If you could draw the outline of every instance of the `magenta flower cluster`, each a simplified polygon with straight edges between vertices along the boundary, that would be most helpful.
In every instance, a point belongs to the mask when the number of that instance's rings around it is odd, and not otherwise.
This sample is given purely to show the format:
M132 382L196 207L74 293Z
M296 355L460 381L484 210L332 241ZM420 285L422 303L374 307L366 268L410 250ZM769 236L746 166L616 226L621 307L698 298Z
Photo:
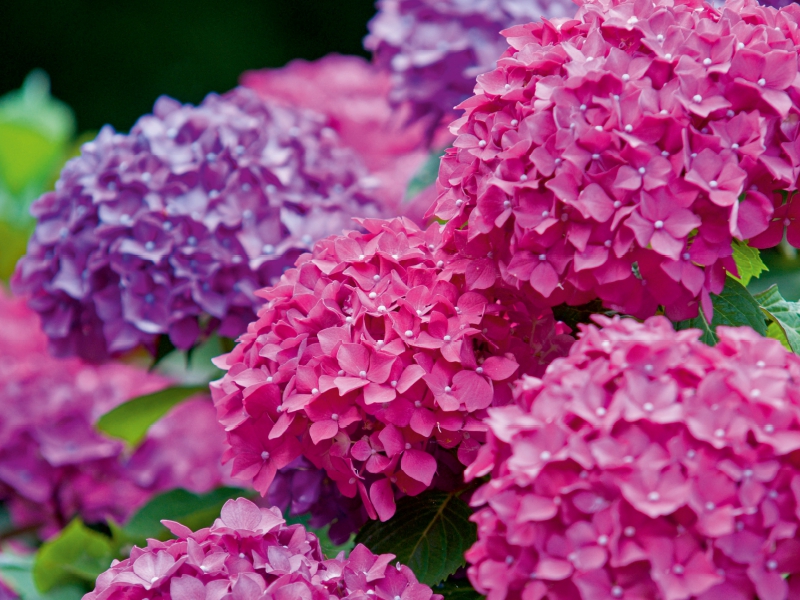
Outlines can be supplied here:
M653 317L641 324L631 319L594 317L604 327L587 326L567 357L553 361L542 379L526 377L517 384L515 405L489 410L490 438L466 473L469 479L491 473L491 481L474 494L472 504L483 507L473 517L479 528L479 540L467 553L471 581L492 600L545 598L703 600L785 600L800 595L800 539L796 525L800 508L800 462L800 359L775 340L763 338L748 328L718 327L719 344L712 348L698 341L699 330L675 332L667 318Z
M796 200L783 205L786 193L795 191L800 169L800 155L796 152L798 101L797 7L777 11L749 0L717 9L698 0L643 2L616 0L583 4L574 19L557 25L547 22L516 26L505 32L510 47L493 71L479 77L475 96L463 104L466 114L451 126L458 138L444 158L439 176L441 191L432 213L455 230L467 224L472 239L490 238L495 253L497 277L527 290L543 305L580 304L598 298L608 307L642 318L652 315L661 304L673 321L696 316L700 304L711 315L710 293L720 293L727 272L737 272L731 256L733 239L748 240L758 248L777 244L789 224L790 241L799 242Z
M183 106L165 96L157 101L153 114L141 118L128 135L119 135L108 126L65 167L55 191L44 195L32 205L37 227L12 282L16 294L30 295L30 305L40 314L53 351L59 355L78 355L93 362L143 346L153 351L160 336L167 335L176 347L187 350L201 337L217 329L222 336L235 337L253 320L259 303L254 291L275 281L315 241L350 225L352 216L367 217L382 214L382 207L373 199L368 169L353 151L341 145L335 131L325 125L322 115L263 102L252 90L238 88L222 96L209 95L200 106Z
M114 562L109 570L98 576L95 590L84 596L84 600L160 599L179 600L219 600L223 598L273 600L326 600L339 599L362 600L369 598L384 600L442 600L442 596L433 594L429 586L419 583L410 569L398 563L391 565L393 554L376 555L360 544L345 558L343 554L327 560L322 554L318 539L298 524L287 526L278 509L259 508L247 499L229 500L222 508L221 515L211 527L194 532L181 524L169 521L164 522L178 538L164 542L150 539L146 548L135 547L127 560Z
M553 356L563 355L572 339L558 330L552 317L539 319L523 298L499 285L481 293L466 290L476 264L440 249L441 228L438 223L423 231L404 219L360 221L366 232L324 239L273 287L258 293L268 301L232 353L216 361L228 373L211 387L220 420L227 430L234 475L251 480L258 491L266 493L277 471L302 454L331 478L345 497L360 496L371 518L389 519L394 513L396 491L413 496L436 484L434 477L457 473L473 460L486 426L481 421L487 407L511 401L510 382L521 373L539 373Z
M38 329L38 318L19 300L12 300L0 295L0 392L4 409L0 422L0 499L8 508L15 526L22 528L39 528L46 536L56 532L75 515L80 515L88 522L104 522L109 517L121 522L155 493L178 487L203 493L227 481L219 459L223 450L224 434L219 430L212 404L206 399L195 399L182 404L153 426L144 442L132 454L125 451L122 442L108 438L93 429L98 417L130 398L159 390L168 384L168 380L133 367L118 364L98 366L85 365L74 359L54 359L46 353L47 339Z
M538 20L542 17L550 18L571 16L577 8L570 0L406 0L378 0L378 14L368 24L370 33L365 40L365 47L373 52L374 62L392 75L392 88L389 97L396 105L409 104L413 109L413 117L427 120L434 126L455 116L454 107L472 94L476 76L492 69L506 47L500 31L511 26Z

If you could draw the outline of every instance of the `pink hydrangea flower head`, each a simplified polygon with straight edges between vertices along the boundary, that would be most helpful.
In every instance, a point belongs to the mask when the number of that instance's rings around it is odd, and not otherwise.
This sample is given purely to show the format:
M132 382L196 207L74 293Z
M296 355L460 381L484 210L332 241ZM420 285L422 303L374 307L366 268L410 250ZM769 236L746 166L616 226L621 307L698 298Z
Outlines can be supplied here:
M129 558L112 563L110 569L99 576L94 590L84 596L84 600L103 600L117 598L180 600L208 599L327 600L338 598L377 598L387 600L442 600L442 596L433 594L429 587L419 582L409 568L399 563L389 565L394 555L375 555L359 544L346 559L343 552L334 558L323 557L317 537L298 524L287 526L278 509L260 508L247 499L228 500L221 510L221 515L211 527L194 532L179 523L164 521L177 538L163 542L151 539L145 548L134 547Z
M365 40L365 47L372 52L376 65L391 74L391 99L396 105L409 104L413 109L413 117L427 121L432 126L453 118L455 106L470 96L475 85L475 76L490 70L506 48L499 31L511 26L537 20L542 17L552 18L572 16L577 7L568 0L378 0L378 14L369 23L369 34Z
M220 463L225 435L219 429L213 407L207 398L192 399L174 409L152 427L145 440L131 455L120 442L97 432L93 425L100 416L131 398L156 391L168 385L167 379L130 366L115 364L98 366L82 364L78 359L55 359L47 353L47 338L39 329L38 317L19 299L9 299L0 288L0 398L4 407L0 423L0 501L5 502L16 526L38 528L47 536L59 530L75 515L81 515L87 522L103 522L110 517L122 522L155 493L179 487L203 493L229 481Z
M222 336L236 337L254 317L259 302L253 291L272 282L317 240L347 227L353 217L377 216L384 210L372 195L370 173L356 153L342 146L335 131L326 125L324 117L289 106L266 103L251 90L240 87L222 96L211 94L197 108L163 97L156 102L153 114L141 118L128 135L117 134L108 126L65 167L54 192L46 193L31 208L38 222L26 255L19 263L12 284L17 293L31 295L30 304L40 315L56 355L76 355L95 362L143 346L153 352L160 335L167 335L177 348L190 348L199 337L217 329Z
M666 317L651 317L642 324L632 319L595 317L600 326L586 326L567 357L554 360L542 378L522 377L515 390L516 404L488 410L488 440L466 472L467 480L488 474L492 477L472 498L480 538L467 553L469 576L476 588L493 599L540 598L706 600L738 599L789 600L800 582L799 476L800 424L800 358L748 328L718 327L719 345L710 348L699 341L699 330L674 331Z
M475 96L463 103L465 115L451 126L458 138L444 157L439 177L440 193L432 213L455 229L467 225L469 240L493 239L499 277L529 291L543 305L580 304L599 297L608 307L645 319L662 304L673 321L696 316L700 304L710 314L710 293L720 293L727 271L735 272L731 246L733 239L746 240L758 248L776 244L788 222L791 236L797 202L782 205L787 193L793 196L800 171L800 154L796 153L798 95L797 6L778 11L747 0L732 2L718 9L696 0L674 2L616 0L583 4L572 21L523 24L504 31L510 46L494 71L479 76Z
M376 183L372 193L386 208L387 214L407 216L420 223L431 202L432 197L420 198L415 202L406 202L405 193L410 181L428 159L428 145L439 148L449 145L453 138L445 126L430 133L423 122L410 123L410 105L393 106L389 101L391 86L390 75L360 57L331 54L313 62L297 59L282 68L244 72L240 84L254 90L267 101L287 104L314 111L326 117L326 125L338 133L342 143L355 151L364 161Z
M233 461L233 475L249 480L262 495L268 491L276 473L301 455L326 473L346 498L360 496L370 517L385 520L395 512L395 493L415 495L434 486L450 486L459 480L463 466L470 463L483 438L485 408L511 401L510 382L522 373L540 373L553 357L563 355L573 338L561 332L548 311L536 313L516 290L502 286L468 292L466 281L481 276L481 265L448 253L439 246L441 227L436 223L423 232L406 219L360 221L367 233L354 232L320 241L311 254L303 255L275 286L259 292L267 302L232 352L216 361L228 374L212 386L212 395L230 444L225 457Z

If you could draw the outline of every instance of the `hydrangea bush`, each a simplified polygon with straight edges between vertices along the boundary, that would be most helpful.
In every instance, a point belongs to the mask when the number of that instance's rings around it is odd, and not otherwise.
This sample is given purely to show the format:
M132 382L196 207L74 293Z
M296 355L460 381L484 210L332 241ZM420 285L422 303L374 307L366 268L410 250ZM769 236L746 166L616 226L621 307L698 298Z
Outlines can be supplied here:
M472 582L490 598L578 597L583 598L746 599L783 600L800 594L800 539L797 532L800 432L800 358L747 328L718 327L719 344L712 349L698 341L698 330L675 331L664 317L653 317L641 324L629 319L595 317L601 327L587 326L567 357L552 362L543 378L523 377L516 386L516 405L488 410L489 440L467 471L467 478L490 474L492 479L473 496L480 538L467 554Z
M258 491L265 495L276 473L301 454L319 468L323 468L345 496L360 495L370 516L386 520L394 514L396 490L414 496L431 487L437 474L449 488L448 471L460 469L445 457L452 448L462 465L471 462L485 429L480 420L487 406L510 402L510 382L521 373L537 373L546 361L567 347L572 338L558 333L551 315L538 316L522 297L498 285L488 292L467 291L475 265L440 249L440 225L421 230L403 219L360 222L367 231L319 241L312 254L302 256L274 287L258 293L268 302L232 353L216 363L229 371L223 380L212 384L212 394L231 446L225 457L233 460L233 474L251 480Z
M433 214L454 229L467 225L472 239L488 239L496 256L496 277L526 290L542 305L579 304L598 298L609 307L641 318L654 314L660 304L674 321L696 316L700 304L711 315L711 294L722 291L726 272L737 273L731 256L733 240L750 240L754 248L776 246L788 224L789 241L796 244L794 195L800 166L795 150L795 116L798 112L796 6L779 12L751 3L731 3L718 9L696 0L668 4L626 1L584 3L573 20L558 25L546 22L514 26L505 32L510 47L492 72L479 76L475 96L463 104L466 113L451 126L458 138L443 160L439 176L441 190Z
M0 395L5 410L0 420L0 499L9 510L14 526L21 529L37 528L47 535L57 532L76 514L91 522L104 522L108 517L122 522L137 508L158 492L180 487L197 492L206 492L229 480L219 462L225 436L217 426L213 407L207 399L196 398L178 406L152 427L143 443L132 453L126 452L123 443L95 431L94 425L99 416L133 397L157 391L170 384L167 379L130 366L115 364L98 366L86 365L75 359L58 359L47 355L47 339L38 329L37 316L20 300L8 298L0 289Z
M35 202L36 230L13 278L16 300L0 298L0 538L0 596L72 599L94 587L85 600L140 599L425 600L487 596L489 600L789 600L800 596L800 305L756 278L800 246L797 215L800 9L735 0L716 6L696 0L584 0L577 6L510 0L381 0L367 40L374 61L336 55L243 74L242 86L192 107L164 98L124 136L107 128L66 166L55 189ZM210 401L196 397L159 416L213 378ZM454 140L435 175L438 148ZM464 115L443 130L457 102ZM227 489L228 472L248 489ZM145 361L171 378L142 371Z
M362 545L357 546L346 559L343 553L327 560L322 554L318 538L298 524L287 526L278 509L260 508L244 498L228 501L212 526L195 532L176 522L167 522L168 526L178 539L161 542L150 539L146 548L133 548L129 559L113 563L111 568L99 576L95 590L84 596L84 600L100 600L122 598L188 600L200 598L231 598L275 600L328 600L334 598L360 599L372 597L387 600L443 600L441 595L433 594L430 587L419 583L409 568L400 564L390 565L394 555L375 555Z
M232 338L243 332L260 303L253 292L274 281L313 242L347 226L352 216L366 217L383 215L383 206L375 199L368 170L355 152L341 145L337 135L320 115L277 104L267 104L249 89L239 88L224 95L209 95L200 106L183 105L164 96L156 103L153 114L141 118L128 135L117 134L108 126L66 166L55 189L35 202L32 211L38 222L25 258L18 265L13 282L15 293L30 295L30 305L42 316L44 328L57 355L77 355L95 362L143 346L154 353L159 336L166 335L177 348L187 349L213 330Z

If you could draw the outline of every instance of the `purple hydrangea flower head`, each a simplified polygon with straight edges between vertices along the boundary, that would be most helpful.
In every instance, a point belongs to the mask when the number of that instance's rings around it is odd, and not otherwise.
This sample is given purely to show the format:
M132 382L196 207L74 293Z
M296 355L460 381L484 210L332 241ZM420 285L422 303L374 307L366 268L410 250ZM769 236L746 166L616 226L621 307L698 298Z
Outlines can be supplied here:
M211 404L207 399L192 399L175 408L152 427L143 443L131 454L125 450L121 441L109 438L95 431L94 425L98 417L130 398L163 389L170 381L130 366L115 364L96 366L83 364L78 359L55 359L47 353L47 338L38 329L38 318L21 300L8 298L0 289L0 397L4 408L0 421L0 500L6 503L16 526L36 528L49 535L60 529L75 515L81 515L87 522L103 522L110 517L122 522L155 493L179 487L203 493L229 480L220 464L224 441Z
M476 588L494 599L571 598L588 600L622 598L684 600L788 600L800 592L800 536L798 532L800 475L800 358L784 349L778 341L761 337L749 328L718 327L719 344L712 348L700 342L698 330L675 332L666 317L651 317L642 324L632 319L594 317L602 327L586 326L567 357L554 360L542 378L524 377L517 383L515 405L489 409L489 437L465 475L469 479L489 474L492 478L472 496L479 539L467 553L469 576Z
M328 477L324 469L317 468L301 455L285 467L278 470L272 483L265 497L266 505L280 508L284 514L295 515L309 514L309 527L322 528L329 525L327 535L334 544L344 544L369 518L360 497L349 498L340 492L335 482Z
M260 508L246 499L229 500L221 509L221 515L211 527L194 532L179 523L164 521L177 538L163 542L151 539L145 548L134 547L129 558L112 563L111 568L98 577L95 590L85 595L83 600L110 600L118 598L181 600L234 598L272 600L316 600L377 598L383 600L442 600L442 596L433 594L431 588L420 583L409 568L399 563L389 565L395 555L375 555L362 545L357 545L346 559L343 552L329 560L323 556L318 539L299 524L287 526L278 508Z
M455 230L467 225L470 239L495 239L496 276L526 290L542 305L581 304L599 297L607 307L643 318L653 315L661 304L673 321L695 317L701 304L707 316L712 312L710 293L721 293L726 271L737 272L731 256L734 238L762 247L778 244L788 223L790 242L800 244L800 223L795 191L800 173L800 156L795 149L800 129L791 115L799 111L797 5L777 11L748 0L732 2L718 9L696 0L674 2L614 0L582 4L574 20L557 25L545 22L515 26L504 32L510 46L495 70L479 77L475 96L464 103L465 115L451 126L458 137L441 162L439 198L432 213Z
M41 316L53 350L59 355L79 355L94 362L142 346L154 351L159 336L167 335L177 348L190 348L199 337L217 329L222 336L236 337L255 316L256 290L272 282L314 241L349 226L352 216L369 217L381 214L382 208L371 195L369 172L355 153L340 145L337 134L312 112L263 102L252 90L238 88L222 96L211 94L197 108L163 97L156 102L153 114L141 118L128 135L119 135L108 126L65 167L55 190L41 197L31 209L38 222L25 257L19 263L12 283L17 293L30 295L30 304Z
M301 455L327 474L346 498L360 497L370 517L385 520L394 514L396 493L415 495L432 487L447 487L459 480L463 466L471 462L485 433L482 419L488 406L511 401L510 381L521 373L541 373L551 359L565 352L573 338L562 333L549 312L535 312L515 290L498 285L487 291L468 291L466 281L482 276L481 262L466 260L440 249L441 227L436 224L423 231L405 219L360 221L367 233L352 233L319 241L313 252L302 256L274 287L258 292L267 302L233 351L216 361L228 373L211 387L213 397L230 446L225 457L233 461L233 475L251 481L258 492L267 493L277 472Z
M476 76L494 68L496 61L507 48L499 31L511 26L545 18L569 17L577 8L570 0L378 0L378 14L368 24L370 33L365 40L365 47L373 52L374 63L392 74L391 100L397 105L410 104L415 118L428 118L433 126L454 116L453 108L472 94Z

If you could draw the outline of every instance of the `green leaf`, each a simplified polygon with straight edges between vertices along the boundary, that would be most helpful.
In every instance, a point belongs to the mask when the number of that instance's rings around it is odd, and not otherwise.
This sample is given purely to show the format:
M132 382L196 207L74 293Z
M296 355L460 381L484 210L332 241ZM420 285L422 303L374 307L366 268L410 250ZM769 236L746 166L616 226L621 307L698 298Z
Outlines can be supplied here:
M355 536L353 535L343 544L337 545L332 542L328 534L331 525L327 525L321 528L317 528L309 526L310 515L306 513L301 515L291 515L285 514L284 517L288 525L300 523L309 531L313 533L318 537L323 554L327 558L334 558L341 552L348 554L355 547Z
M771 337L781 340L793 353L800 354L800 302L793 302L785 300L780 293L777 285L772 285L766 290L755 295L755 299L759 302L762 309L771 321ZM778 332L782 333L780 337Z
M434 593L443 595L446 600L479 600L485 598L475 590L471 585L467 578L457 579L451 577L446 580L433 586Z
M749 247L746 243L733 239L733 257L739 273L739 277L732 277L741 283L745 286L749 285L752 278L757 278L764 272L769 270L762 260L758 249Z
M223 504L228 500L253 494L240 488L221 487L206 494L198 495L182 489L177 489L158 495L145 505L122 527L121 531L131 543L143 543L147 538L168 539L172 534L160 523L161 519L176 521L194 530L210 526L219 515Z
M42 71L37 70L29 74L21 89L12 91L0 98L0 219L19 226L25 226L30 220L28 209L29 203L47 188L54 169L62 164L75 129L75 119L68 106L50 96L48 76Z
M0 575L5 583L19 596L20 600L80 600L88 590L88 586L76 584L68 584L60 585L46 592L40 592L35 585L32 572L35 559L35 555L19 555L5 549L0 555Z
M767 336L766 320L758 302L742 284L733 277L728 277L721 295L711 295L714 309L713 321L709 324L702 312L696 318L679 322L675 324L676 329L681 330L692 328L700 329L703 333L700 339L705 343L714 346L717 342L716 328L721 325L726 326L737 326L746 325L751 327L760 334Z
M176 386L132 399L118 406L109 412L101 416L97 424L97 429L111 436L124 440L134 447L142 441L151 425L157 421L163 416L174 406L190 397L208 390L207 386L196 386Z
M433 185L437 178L441 159L444 153L442 150L433 150L423 165L415 174L408 184L405 194L404 201L408 202L414 198L421 192L430 186Z
M360 531L356 537L356 543L362 543L374 553L393 553L398 561L410 567L421 582L431 585L439 583L465 564L464 553L476 540L477 532L476 525L469 521L472 511L466 503L455 495L434 491L428 491L418 496L402 498L397 504L397 511L393 518L386 522L370 521Z
M172 347L170 351L156 360L152 369L184 384L202 384L222 377L225 373L212 364L212 359L230 351L227 347L227 339L213 335L187 352L180 351ZM161 337L169 339L166 335Z
M105 536L86 527L79 519L75 519L55 538L44 543L37 552L32 571L34 581L38 589L45 592L61 584L84 583L93 584L97 576L108 568L114 557L111 541Z
M785 349L791 352L792 349L789 343L783 330L777 322L771 321L767 328L767 337L771 339L775 339L781 342Z

